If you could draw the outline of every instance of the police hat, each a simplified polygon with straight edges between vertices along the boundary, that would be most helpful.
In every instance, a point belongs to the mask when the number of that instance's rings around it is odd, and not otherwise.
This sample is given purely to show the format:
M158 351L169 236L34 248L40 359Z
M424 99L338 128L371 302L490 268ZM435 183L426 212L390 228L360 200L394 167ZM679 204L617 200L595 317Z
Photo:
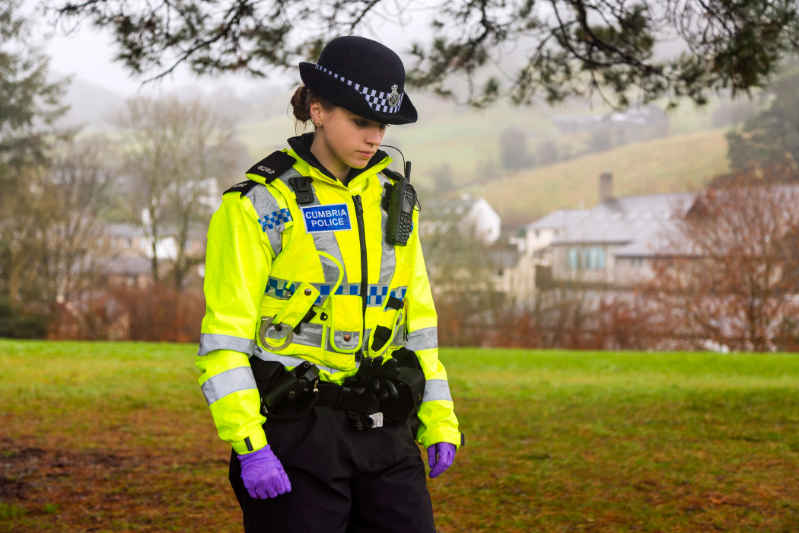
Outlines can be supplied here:
M360 116L382 123L399 125L414 122L418 119L417 111L404 91L405 69L399 56L387 47L375 41L357 36L345 36L333 39L324 48L316 64L303 62L299 65L302 81L315 94Z

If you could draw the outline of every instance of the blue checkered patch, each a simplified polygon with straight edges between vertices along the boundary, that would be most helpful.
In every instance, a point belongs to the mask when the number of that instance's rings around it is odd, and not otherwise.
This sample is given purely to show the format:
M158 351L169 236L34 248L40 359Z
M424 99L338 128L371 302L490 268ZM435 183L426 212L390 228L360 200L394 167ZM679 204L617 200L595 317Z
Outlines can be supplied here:
M388 294L388 286L376 286L372 285L368 287L367 304L369 306L382 306L384 300Z
M407 287L399 287L397 288L392 290L390 294L391 297L397 298L401 300L403 300L407 291Z
M293 283L289 286L287 286L287 281L269 277L268 284L265 293L267 294L271 294L278 298L289 298L293 293L296 288L297 284Z
M272 230L293 220L289 210L290 209L284 208L266 215L261 219L259 221L262 227L263 231Z
M369 285L367 288L367 306L372 307L382 307L385 301L389 295L402 300L405 296L408 287L399 287L390 291L386 285ZM300 284L296 282L288 285L288 281L270 277L265 292L265 294L282 299L289 299ZM340 295L347 295L360 296L360 284L356 283L340 285L335 294ZM314 304L318 306L330 295L334 285L314 283L311 284L319 290L320 294Z

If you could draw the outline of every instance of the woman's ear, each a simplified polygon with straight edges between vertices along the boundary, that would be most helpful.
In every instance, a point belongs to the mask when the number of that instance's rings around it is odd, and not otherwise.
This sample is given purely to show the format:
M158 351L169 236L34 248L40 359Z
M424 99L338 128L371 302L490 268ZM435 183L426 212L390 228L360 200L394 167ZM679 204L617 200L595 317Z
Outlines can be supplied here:
M317 101L315 101L310 104L310 110L311 119L315 127L320 127L323 125L324 115L324 109L321 103Z

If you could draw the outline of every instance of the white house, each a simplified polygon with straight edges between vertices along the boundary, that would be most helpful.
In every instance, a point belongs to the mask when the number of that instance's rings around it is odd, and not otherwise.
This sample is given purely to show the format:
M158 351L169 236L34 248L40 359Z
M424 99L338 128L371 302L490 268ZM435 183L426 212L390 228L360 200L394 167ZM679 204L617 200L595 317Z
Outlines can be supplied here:
M420 235L445 234L456 227L462 236L470 235L486 246L493 244L499 238L501 229L501 218L485 199L472 197L468 194L464 194L456 199L426 201L423 207L424 213L420 221Z

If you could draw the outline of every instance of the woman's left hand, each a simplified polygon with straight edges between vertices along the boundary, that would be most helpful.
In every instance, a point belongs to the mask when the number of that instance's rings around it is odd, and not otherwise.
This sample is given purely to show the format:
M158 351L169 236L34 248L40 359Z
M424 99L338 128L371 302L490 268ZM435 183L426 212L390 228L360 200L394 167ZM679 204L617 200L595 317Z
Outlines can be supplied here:
M453 463L457 447L451 443L441 442L442 443L437 443L427 448L428 453L429 465L431 469L430 478L435 478L449 468Z

